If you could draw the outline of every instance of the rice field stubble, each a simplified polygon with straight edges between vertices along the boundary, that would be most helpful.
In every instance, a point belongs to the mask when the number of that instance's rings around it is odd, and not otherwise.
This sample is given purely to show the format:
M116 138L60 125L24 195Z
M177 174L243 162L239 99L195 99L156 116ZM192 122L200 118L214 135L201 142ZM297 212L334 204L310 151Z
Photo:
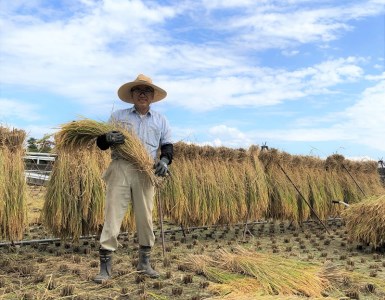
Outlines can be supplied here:
M319 264L330 263L341 272L335 280L334 288L323 291L319 299L385 299L385 260L384 253L374 251L369 247L349 241L345 225L339 220L328 222L329 236L318 222L304 222L300 228L289 227L290 222L277 222L263 221L248 225L245 237L243 225L192 228L183 233L178 226L165 222L165 236L166 254L163 259L160 232L156 230L157 239L152 258L152 264L161 274L160 279L150 279L142 276L135 271L138 258L136 238L135 234L123 234L119 237L122 247L113 255L113 278L101 286L91 281L98 272L99 264L97 238L82 239L77 243L55 240L42 243L33 242L29 244L0 246L0 299L7 299L310 299L300 295L265 295L254 292L253 297L245 291L245 287L229 286L225 287L203 273L186 267L186 257L195 255L200 256L215 257L221 250L231 254L239 246L258 255L270 255L274 257ZM27 200L29 229L25 234L24 240L36 240L50 238L46 230L39 222L39 216L43 203L44 187L29 187Z

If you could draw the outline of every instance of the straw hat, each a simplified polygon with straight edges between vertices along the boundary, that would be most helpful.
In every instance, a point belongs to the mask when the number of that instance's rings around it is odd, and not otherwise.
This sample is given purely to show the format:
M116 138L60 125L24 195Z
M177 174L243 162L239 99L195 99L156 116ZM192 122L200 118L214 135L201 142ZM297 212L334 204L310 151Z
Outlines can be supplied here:
M156 102L161 100L165 98L167 96L167 92L159 87L153 84L151 78L146 76L140 73L134 81L123 84L118 90L118 95L121 100L128 103L134 103L132 97L131 89L136 86L141 85L145 85L153 88L154 90L154 97L152 102Z

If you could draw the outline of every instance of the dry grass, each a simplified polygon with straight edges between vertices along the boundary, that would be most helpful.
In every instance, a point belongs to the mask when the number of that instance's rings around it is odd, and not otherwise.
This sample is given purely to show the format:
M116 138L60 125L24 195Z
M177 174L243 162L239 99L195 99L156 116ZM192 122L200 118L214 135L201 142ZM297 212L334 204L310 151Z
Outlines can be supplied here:
M383 267L384 256L380 253L356 250L357 244L347 242L347 230L340 222L328 224L332 235L326 237L324 230L314 222L304 223L302 228L297 230L287 227L289 222L281 223L269 222L265 224L250 224L249 228L252 234L242 238L243 225L198 229L186 231L186 237L180 231L170 232L165 235L166 249L166 258L162 256L159 229L155 227L157 238L152 257L152 263L157 271L161 272L161 279L154 280L138 276L135 268L137 261L137 244L134 233L120 236L119 240L122 245L115 253L113 259L113 278L105 285L97 285L91 280L98 272L98 241L93 239L82 240L75 244L64 242L26 245L19 248L11 247L0 247L0 299L61 299L62 293L70 291L74 294L66 297L80 299L124 299L129 297L135 299L169 299L177 300L192 299L289 299L297 300L314 299L339 299L349 295L358 295L359 299L372 300L382 300L385 295L385 274ZM256 257L279 257L268 261L272 270L285 259L299 264L301 270L304 262L319 269L318 277L333 284L319 297L307 297L303 295L268 295L255 277L237 272L249 264L236 260L229 268L224 269L220 263L221 251L236 256L241 254L236 249L240 245ZM211 276L193 272L182 264L186 257L200 255L208 257L217 262L212 270ZM33 226L26 239L47 237L46 229L41 226ZM34 191L30 200L39 203L37 197L42 194ZM181 229L174 225L165 223L165 229ZM297 269L296 265L286 264L283 268ZM330 243L324 245L325 239L329 239ZM231 261L227 256L225 261ZM377 275L372 277L375 270Z
M133 164L135 166L141 171L148 175L151 180L154 184L159 184L159 178L155 176L153 168L154 162L135 133L128 130L117 124L106 123L84 118L80 120L67 123L60 126L60 129L55 136L56 145L59 150L70 153L78 151L80 149L87 149L94 146L97 137L110 131L115 130L121 131L125 137L125 144L114 146L114 150L122 157Z
M77 241L80 236L98 232L99 225L103 224L104 216L105 187L102 178L102 172L106 168L108 161L108 154L100 152L93 147L86 150L80 150L70 153L59 151L48 185L43 210L43 219L45 224L55 236L63 238L71 238Z
M24 163L23 158L24 154L23 143L27 134L23 130L11 129L4 127L0 127L0 237L15 241L20 240L24 232L27 223L26 216L25 194L26 186L24 171Z
M350 238L356 241L369 244L375 247L385 246L385 194L380 196L374 196L367 198L360 202L350 206L341 214L346 221L346 225Z
M233 252L220 249L214 257L201 256L192 256L186 259L189 266L195 271L201 272L211 279L219 283L231 284L234 289L238 287L234 285L235 281L241 289L236 292L245 291L249 293L260 291L267 295L296 295L300 294L309 297L320 297L322 292L328 288L331 283L325 278L320 276L322 266L313 263L283 258L277 255L257 253L238 246Z

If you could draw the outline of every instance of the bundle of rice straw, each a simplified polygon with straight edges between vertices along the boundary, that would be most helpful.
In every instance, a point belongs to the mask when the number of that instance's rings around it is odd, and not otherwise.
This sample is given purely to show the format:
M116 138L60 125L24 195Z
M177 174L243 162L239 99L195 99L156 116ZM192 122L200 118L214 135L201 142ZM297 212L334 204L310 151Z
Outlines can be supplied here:
M102 179L102 174L110 161L110 151L100 151L96 146L96 138L100 135L113 130L120 130L125 136L125 143L114 147L118 153L133 164L141 171L145 173L156 186L160 186L162 180L155 176L153 168L153 160L148 154L142 143L134 133L129 132L117 125L85 119L61 125L61 129L55 136L55 147L58 157L55 163L47 189L43 211L43 220L53 234L63 239L70 238L74 241L78 241L80 236L92 233L97 233L104 220L105 185ZM135 226L131 204L122 223L122 230L134 230Z
M185 227L197 225L230 224L252 220L258 220L264 216L268 206L268 189L263 168L258 159L259 148L255 146L247 151L243 149L232 149L223 147L199 146L179 142L174 144L175 155L171 168L172 176L167 181L161 192L163 207L166 216L173 222Z
M80 236L97 232L104 219L104 210L105 188L102 178L102 173L109 161L108 153L102 152L93 147L86 150L80 150L73 152L58 151L58 155L48 184L42 213L44 222L49 230L56 236L63 238L72 238L73 241L78 241Z
M121 156L134 165L141 171L145 173L157 187L161 181L154 173L153 167L154 161L149 155L139 138L134 133L129 131L118 124L100 122L85 118L84 119L67 123L60 126L60 131L55 135L56 145L59 149L72 151L76 151L82 148L88 148L95 144L96 138L101 135L113 130L117 130L123 133L125 137L125 143L121 145L116 145L115 149Z
M5 127L0 127L0 237L14 241L22 239L27 221L26 208L26 184L24 172L24 150L23 145L26 135L25 131L16 129L9 129Z
M323 291L331 288L333 279L341 277L338 270L327 265L323 265L292 259L288 259L277 255L255 252L238 246L231 252L221 249L212 257L204 255L188 255L183 261L186 267L191 270L204 275L210 280L220 284L215 285L216 291L222 294L235 294L240 297L242 293L250 296L257 294L281 296L300 295L308 297L321 297Z
M354 241L370 244L375 248L385 246L385 194L379 196L371 196L358 203L350 205L347 209L342 212L341 216L344 218L349 237Z

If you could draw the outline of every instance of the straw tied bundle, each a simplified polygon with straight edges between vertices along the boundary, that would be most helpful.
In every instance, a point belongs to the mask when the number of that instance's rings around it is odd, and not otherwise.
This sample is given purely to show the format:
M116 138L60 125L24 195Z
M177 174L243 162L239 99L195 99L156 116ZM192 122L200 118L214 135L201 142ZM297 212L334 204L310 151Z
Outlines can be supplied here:
M0 126L0 238L4 238L15 241L21 239L24 232L26 221L26 206L25 202L26 194L26 184L24 172L24 163L23 159L24 153L23 145L26 135L25 131L16 129L11 129Z
M198 225L229 224L251 220L261 219L264 215L268 205L268 192L264 173L258 159L259 148L255 147L248 150L236 150L223 147L200 146L179 142L174 144L175 153L172 167L172 175L161 191L163 206L166 217L176 224L181 224L186 227Z
M69 152L58 150L57 156L47 189L43 210L43 218L46 225L53 234L62 238L72 237L73 240L78 240L81 235L97 232L99 225L103 223L104 196L105 190L101 175L108 163L108 154L97 150L95 146L86 150L79 150L75 152Z
M139 139L135 135L119 127L111 124L85 119L62 125L60 131L55 135L56 149L58 156L48 186L43 209L44 221L53 234L62 238L72 238L75 242L81 235L96 233L103 222L103 215L105 196L105 186L102 180L102 174L110 161L110 151L100 151L97 147L95 141L98 136L112 130L120 130L125 136L125 143L115 148L118 153L147 175L157 185L159 181L155 176L153 170L153 162ZM122 225L122 229L134 229L134 224L130 206Z
M348 234L351 239L361 243L366 243L371 245L376 248L385 247L385 194L380 196L374 196L364 199L362 202L350 205L342 214L342 216L345 220Z
M267 151L261 151L259 158L264 165L268 183L270 203L267 217L271 217L275 219L285 219L292 220L296 223L300 223L312 216L312 212L309 207L322 219L327 219L329 216L338 214L341 210L338 206L332 205L331 199L342 199L346 202L351 203L359 202L361 200L363 193L367 195L374 195L384 192L376 166L377 162L355 162L347 160L342 155L334 155L329 157L325 160L310 156L305 156L291 155L285 152L281 152L275 149L271 149ZM300 197L298 192L295 187L300 191L304 198ZM304 200L308 201L308 205Z
M147 152L139 138L133 133L128 131L118 124L99 122L88 119L83 119L81 120L67 123L61 126L61 130L55 135L56 144L59 149L65 149L71 151L77 151L80 149L86 149L94 145L97 137L110 131L117 130L122 132L125 137L125 144L115 146L115 150L120 156L124 158L135 166L141 171L145 173L156 186L161 183L154 173L153 166L154 162Z
M262 218L271 218L277 220L290 220L297 224L316 216L323 220L330 216L339 214L343 208L332 204L331 199L342 199L350 203L355 202L363 195L352 177L358 182L364 193L368 195L377 194L384 190L373 162L353 162L346 160L341 156L334 155L325 161L317 157L292 155L273 149L261 151L258 146L251 146L248 150L206 146L200 146L179 142L174 144L175 153L171 171L173 175L167 181L161 191L165 216L174 223L181 224L186 227L191 226L219 224L230 224L258 220Z

